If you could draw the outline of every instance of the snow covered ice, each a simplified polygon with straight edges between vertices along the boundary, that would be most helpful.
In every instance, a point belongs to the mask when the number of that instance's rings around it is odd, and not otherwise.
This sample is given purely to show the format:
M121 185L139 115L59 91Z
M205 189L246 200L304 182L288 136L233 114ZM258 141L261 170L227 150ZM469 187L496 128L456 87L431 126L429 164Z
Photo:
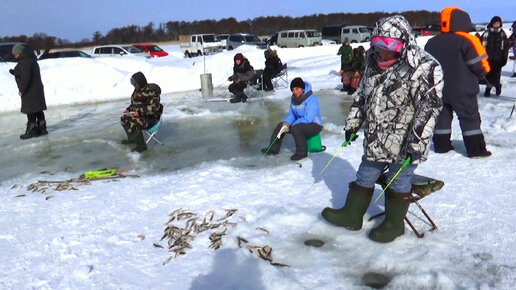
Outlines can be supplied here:
M361 138L344 148L320 177L319 173L342 143L344 121L351 99L340 92L338 45L293 49L278 49L278 55L289 68L289 79L299 76L312 83L326 124L321 134L325 152L313 154L298 163L288 160L295 147L291 137L286 138L279 156L261 158L260 148L267 146L271 132L287 111L290 93L287 87L277 88L274 93L255 93L250 103L207 102L201 96L199 74L212 73L215 95L228 97L226 79L231 74L233 54L242 52L256 69L263 68L263 51L248 46L210 56L184 59L177 45L162 46L171 56L157 59L129 58L51 59L39 62L49 108L46 112L49 136L22 141L17 136L24 132L26 117L19 113L19 99L15 83L8 71L14 64L0 63L1 159L0 208L0 288L5 289L321 289L367 289L361 278L368 273L378 273L390 278L387 289L513 289L516 284L515 179L516 113L508 119L516 97L516 80L510 78L513 63L509 61L502 71L502 97L479 98L482 128L491 157L478 160L466 158L458 121L453 122L453 151L443 154L430 153L429 160L418 167L416 173L445 181L445 187L420 201L439 228L419 240L407 225L405 235L388 244L373 243L366 234L380 220L366 221L362 230L354 232L332 226L321 219L320 213L325 206L340 207L345 203L348 182L353 181L362 153ZM165 145L156 144L140 155L119 142L125 135L119 123L119 116L128 103L132 88L128 79L135 71L142 71L149 81L161 85L164 108L163 121L158 137ZM162 265L173 254L152 244L168 245L161 239L170 211L181 208L201 216L212 209L219 218L229 209L239 209L230 219L236 226L229 226L218 250L210 249L209 231L199 234L185 254ZM78 190L31 192L26 187L40 180L65 180L75 178L86 171L114 167L130 170L126 174L141 176L77 186ZM252 245L272 247L273 260L290 267L276 267L237 245L237 237L244 237ZM430 228L418 208L412 205L407 215L421 231ZM365 218L383 211L383 198L370 206ZM306 239L319 239L326 243L320 248L305 246ZM373 200L382 191L377 186ZM427 38L419 37L422 47Z

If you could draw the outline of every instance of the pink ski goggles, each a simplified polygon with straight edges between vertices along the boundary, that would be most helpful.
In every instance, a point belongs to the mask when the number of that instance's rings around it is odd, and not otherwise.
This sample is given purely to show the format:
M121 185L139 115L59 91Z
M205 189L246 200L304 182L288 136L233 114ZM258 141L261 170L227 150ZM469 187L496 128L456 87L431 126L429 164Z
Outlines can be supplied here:
M389 51L401 53L403 49L404 43L402 40L395 38L386 37L380 36L379 36L372 38L370 46L375 48L375 50L384 51Z

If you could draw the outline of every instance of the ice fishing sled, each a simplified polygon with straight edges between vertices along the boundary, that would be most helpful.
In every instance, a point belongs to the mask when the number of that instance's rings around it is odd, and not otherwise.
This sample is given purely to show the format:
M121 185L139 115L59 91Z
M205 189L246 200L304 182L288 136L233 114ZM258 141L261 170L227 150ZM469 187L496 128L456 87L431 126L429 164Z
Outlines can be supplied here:
M420 210L431 225L430 231L436 230L437 226L436 225L418 201L431 194L439 190L444 186L444 182L430 177L415 174L412 180L411 197L410 202L416 205ZM419 239L424 237L424 233L418 231L408 217L405 217L405 220L409 226ZM387 184L387 179L385 174L382 174L376 183L384 188ZM385 211L369 218L370 221L385 214Z

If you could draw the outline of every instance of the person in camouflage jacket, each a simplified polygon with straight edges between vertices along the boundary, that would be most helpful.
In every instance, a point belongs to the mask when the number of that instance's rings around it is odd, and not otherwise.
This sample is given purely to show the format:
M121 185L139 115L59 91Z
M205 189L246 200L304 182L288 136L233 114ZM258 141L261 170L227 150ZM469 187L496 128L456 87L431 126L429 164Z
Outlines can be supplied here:
M131 83L135 88L131 96L131 104L124 110L124 114L121 118L121 122L122 126L127 133L128 139L121 142L124 144L136 143L136 146L133 151L141 152L147 149L142 130L150 128L159 122L164 107L160 103L161 88L155 83L148 84L146 79L143 73L137 72L131 76Z
M363 217L371 201L375 184L384 170L388 169L387 175L388 183L392 180L390 187L386 189L385 206L385 219L379 226L370 231L369 238L377 242L387 243L404 234L404 220L410 202L411 180L418 164L426 160L430 145L430 141L437 116L442 108L443 73L440 64L430 55L417 45L409 24L403 16L397 15L380 19L376 25L368 54L364 78L361 82L346 122L346 141L350 142L356 139L356 134L364 123L364 156L356 174L357 180L351 183L345 205L342 209L325 208L321 216L331 223L352 230L361 230L363 221ZM394 176L409 157L410 164L401 171L393 181Z

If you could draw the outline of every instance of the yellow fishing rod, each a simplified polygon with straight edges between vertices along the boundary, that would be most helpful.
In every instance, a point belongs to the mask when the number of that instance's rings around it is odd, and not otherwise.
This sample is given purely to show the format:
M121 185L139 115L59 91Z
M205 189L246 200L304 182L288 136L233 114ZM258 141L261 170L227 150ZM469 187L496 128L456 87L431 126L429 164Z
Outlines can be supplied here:
M321 171L319 174L320 177L322 174L329 165L337 155L343 147L345 147L350 144L351 141L354 140L355 136L355 133L352 133L350 136L349 140L343 142L342 144L337 150L333 156L328 162L325 166Z

